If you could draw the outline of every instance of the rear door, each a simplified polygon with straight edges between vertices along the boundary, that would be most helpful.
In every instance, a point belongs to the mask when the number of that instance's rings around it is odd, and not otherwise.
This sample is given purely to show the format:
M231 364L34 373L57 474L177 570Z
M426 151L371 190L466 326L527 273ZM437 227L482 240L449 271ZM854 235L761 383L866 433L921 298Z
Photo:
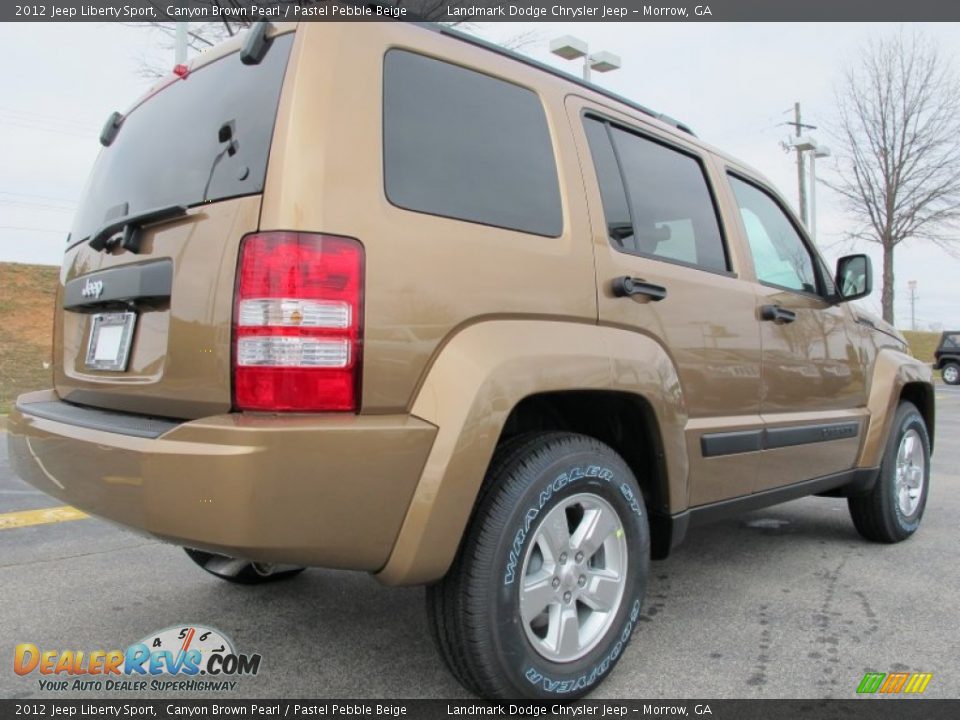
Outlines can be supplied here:
M154 415L191 418L227 411L231 406L230 361L234 279L239 244L242 236L257 229L261 197L279 100L294 37L293 33L276 37L260 64L244 65L235 49L210 51L218 57L195 66L183 77L172 75L122 118L111 142L100 151L75 219L63 263L55 329L54 382L60 398L81 404ZM153 210L158 221L136 219Z
M702 437L721 431L733 432L760 424L760 344L754 285L737 278L713 188L709 163L694 144L659 134L656 130L611 109L572 96L568 101L568 112L578 137L593 222L600 323L632 329L659 342L678 370L683 398L689 418L687 440L690 461L689 504L697 505L751 492L758 466L759 451L704 458ZM616 280L628 277L650 289L650 294L619 296L613 291Z

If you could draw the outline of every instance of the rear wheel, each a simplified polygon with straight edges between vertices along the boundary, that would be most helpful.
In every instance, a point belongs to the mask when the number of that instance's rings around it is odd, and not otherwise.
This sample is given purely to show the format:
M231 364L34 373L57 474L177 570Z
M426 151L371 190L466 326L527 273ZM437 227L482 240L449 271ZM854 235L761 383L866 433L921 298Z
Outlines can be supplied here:
M620 657L638 621L649 561L649 529L640 491L631 470L612 449L589 437L562 433L534 434L500 449L491 464L478 505L453 566L443 580L427 589L427 603L432 633L451 672L467 689L486 697L572 700L586 694L605 678Z
M897 409L882 461L878 478L872 491L867 494L848 498L848 505L855 527L864 538L876 542L892 543L904 540L914 533L920 525L929 489L930 447L929 435L923 417L912 403L904 402Z
M943 381L947 384L954 385L960 384L960 365L954 362L950 362L945 364L941 372Z
M253 585L273 582L290 578L296 576L306 568L297 566L264 564L190 548L183 548L186 553L196 564L209 573L221 579L238 584Z

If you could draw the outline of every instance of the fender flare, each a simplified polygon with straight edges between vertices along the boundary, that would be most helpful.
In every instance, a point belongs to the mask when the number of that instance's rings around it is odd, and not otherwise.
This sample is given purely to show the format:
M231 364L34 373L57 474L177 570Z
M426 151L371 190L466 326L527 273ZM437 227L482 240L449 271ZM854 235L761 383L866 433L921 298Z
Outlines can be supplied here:
M573 390L613 390L638 394L650 405L659 426L671 489L678 489L685 501L688 471L684 431L688 415L675 365L659 343L647 336L627 330L584 323L541 320L491 320L466 327L452 338L436 356L412 404L412 414L439 428L390 557L376 578L387 585L422 585L442 578L452 563L504 425L512 409L526 397L544 392Z
M880 465L894 416L905 387L911 384L920 384L926 386L932 395L932 371L929 366L901 351L890 348L883 348L877 355L871 376L867 406L869 413L868 425L856 464L859 468L872 468ZM928 419L932 441L932 414Z

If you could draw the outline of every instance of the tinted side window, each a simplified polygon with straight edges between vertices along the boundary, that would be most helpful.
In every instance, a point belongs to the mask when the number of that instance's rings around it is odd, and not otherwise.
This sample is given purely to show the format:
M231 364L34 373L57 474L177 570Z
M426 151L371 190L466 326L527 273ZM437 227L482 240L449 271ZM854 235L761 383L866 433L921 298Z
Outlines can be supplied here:
M960 334L955 334L953 335L945 335L943 342L943 347L946 349L960 349Z
M687 264L714 271L728 270L724 245L713 201L700 162L686 154L598 120L587 119L585 126L599 180L604 209L611 239L626 251ZM633 228L630 232L621 229L629 221ZM624 205L630 209L628 221Z
M728 176L738 204L756 269L758 280L763 283L797 291L818 293L817 273L811 253L788 217L773 198L755 186L734 176Z
M386 54L384 69L384 162L386 195L392 203L407 209L547 236L558 236L562 230L562 212L555 160L544 110L538 96L528 89L464 68L405 51L391 50Z
M636 245L633 235L633 228L626 194L617 160L609 137L606 123L588 117L584 122L584 126L596 171L609 240L617 246L634 249Z

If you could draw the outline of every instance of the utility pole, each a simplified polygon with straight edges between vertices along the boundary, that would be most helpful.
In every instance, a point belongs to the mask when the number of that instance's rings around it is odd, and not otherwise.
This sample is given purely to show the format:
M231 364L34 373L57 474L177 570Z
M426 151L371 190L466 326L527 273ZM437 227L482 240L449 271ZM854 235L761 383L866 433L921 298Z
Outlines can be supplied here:
M916 315L917 285L917 281L911 281L910 285L911 287L911 326L913 331L917 331L916 319Z

